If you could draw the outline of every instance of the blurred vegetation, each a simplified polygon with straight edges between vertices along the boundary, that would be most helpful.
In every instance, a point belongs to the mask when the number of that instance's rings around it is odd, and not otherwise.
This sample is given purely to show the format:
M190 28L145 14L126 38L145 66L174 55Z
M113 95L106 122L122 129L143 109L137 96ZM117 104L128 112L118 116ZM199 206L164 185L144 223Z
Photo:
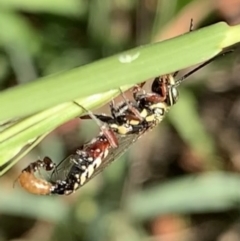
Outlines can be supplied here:
M180 88L180 101L171 110L161 125L140 140L122 157L75 194L67 197L50 197L34 196L24 192L17 184L13 188L13 184L23 167L38 157L50 156L55 160L60 160L97 133L92 131L94 124L87 121L72 120L52 132L26 156L5 175L1 177L0 188L0 240L102 240L182 240L187 241L202 240L206 241L215 240L225 241L232 237L236 240L240 240L239 221L240 143L239 80L239 49L234 53L217 60L192 76ZM77 67L139 45L170 38L188 32L190 19L194 18L194 28L199 28L224 20L230 25L240 24L240 1L208 0L183 1L153 0L137 1L117 0L113 1L83 0L36 1L24 0L0 0L0 90L32 81L37 78ZM99 112L107 112L109 108L103 107ZM96 81L102 81L96 73ZM180 76L188 70L184 70Z

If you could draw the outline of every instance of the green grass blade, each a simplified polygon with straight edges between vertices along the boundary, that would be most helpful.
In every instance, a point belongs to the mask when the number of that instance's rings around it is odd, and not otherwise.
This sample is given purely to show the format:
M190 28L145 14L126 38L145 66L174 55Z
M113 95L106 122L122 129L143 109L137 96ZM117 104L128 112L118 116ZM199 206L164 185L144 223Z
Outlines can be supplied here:
M6 154L3 159L0 158L0 167L2 164L1 165L2 160L4 165L8 160L12 159L11 160L11 162L9 162L7 166L0 170L0 176L4 174L5 173L20 160L26 155L36 146L46 137L48 133L46 133L44 134L35 140L22 152L21 151L22 147L21 146L17 147L19 149L13 150L9 150L9 156L8 158Z
M45 197L39 198L39 196L30 195L17 190L17 184L16 189L13 191L8 190L6 195L0 195L0 210L2 214L10 215L14 215L22 217L22 216L26 216L30 218L37 218L51 222L56 222L65 219L69 211L69 206L63 199L50 197ZM4 193L8 189L0 190Z
M85 13L86 9L86 5L84 1L78 0L63 0L59 1L55 0L51 1L45 0L38 1L24 0L18 1L20 0L0 0L0 7L1 9L20 10L32 12L49 13L69 16L80 16Z
M11 88L5 91L0 94L0 120L8 119L18 116L25 116L45 109L64 102L117 88L125 84L135 84L156 76L172 72L204 61L218 54L224 48L240 41L240 25L230 27L225 23L219 23L166 41L136 48L96 62L68 71L42 78L37 81Z
M180 89L180 98L177 105L173 106L167 115L168 118L174 126L174 127L178 132L181 137L187 144L194 153L203 159L203 163L206 169L219 167L219 158L220 157L216 158L217 149L214 141L211 135L206 131L204 126L200 118L198 113L196 100L194 96L191 91L184 89Z
M221 211L237 207L240 200L240 194L239 190L240 180L240 176L238 175L224 173L218 172L210 173L197 176L192 176L173 181L161 186L158 186L142 192L135 195L130 198L128 204L128 210L132 215L141 220L151 219L159 215L173 213L197 213Z
M17 122L13 125L1 132L0 137L0 166L6 164L11 158L15 157L11 164L15 160L19 160L19 156L15 156L27 145L29 145L29 142L53 130L60 125L72 119L81 115L84 111L78 106L72 102L68 102L55 107L36 114L27 118L21 120ZM112 97L119 94L119 90L114 90L104 93L106 94L98 94L82 99L78 99L77 102L86 108L89 109L93 108L101 104L98 100L100 100L103 102L109 101ZM121 88L124 90L129 88L129 86ZM33 145L27 150L29 151L35 146ZM2 174L9 169L7 168L2 171Z

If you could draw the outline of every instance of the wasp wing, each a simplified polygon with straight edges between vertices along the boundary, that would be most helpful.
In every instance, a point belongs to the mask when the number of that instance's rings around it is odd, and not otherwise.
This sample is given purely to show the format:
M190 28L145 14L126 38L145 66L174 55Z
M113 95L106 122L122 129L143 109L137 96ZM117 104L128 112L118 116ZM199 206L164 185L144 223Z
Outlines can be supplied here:
M87 180L86 180L85 184L101 172L110 164L117 159L126 152L133 143L134 143L146 133L153 129L156 125L154 124L144 130L140 133L136 134L130 134L124 135L116 134L119 144L118 148L111 148L109 151L109 153L106 158L103 159L101 165L97 168L95 170L92 176Z
M103 159L101 165L97 168L95 170L93 174L89 180L88 181L93 178L101 172L110 164L124 154L133 143L136 142L140 135L134 134L129 134L125 136L119 135L117 135L119 144L120 145L116 148L111 148L106 158Z
M70 171L75 164L73 161L71 161L75 156L76 155L72 154L70 155L64 159L58 164L57 165L54 169L50 177L50 179L52 182L56 182L58 180L65 180L67 177Z
M118 141L119 144L117 148L110 148L108 155L102 160L100 165L95 169L93 174L88 178L86 180L82 186L84 185L93 178L101 172L111 163L125 153L132 144L136 142L139 138L143 136L143 134L151 130L156 125L152 125L141 132L142 133L122 135L115 133L117 137ZM51 181L62 180L66 179L69 174L74 167L74 165L76 165L73 160L77 159L77 154L72 154L59 163L56 167L51 176ZM88 143L84 145L82 150L84 151L84 149L88 147Z

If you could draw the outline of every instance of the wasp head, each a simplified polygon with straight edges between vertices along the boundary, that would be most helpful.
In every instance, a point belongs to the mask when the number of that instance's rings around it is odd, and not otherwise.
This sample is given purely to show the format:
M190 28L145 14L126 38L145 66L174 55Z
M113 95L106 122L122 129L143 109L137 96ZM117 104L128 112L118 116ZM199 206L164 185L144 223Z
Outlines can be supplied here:
M155 93L159 95L164 99L165 99L164 101L168 106L172 106L173 105L177 102L179 95L179 93L176 86L175 85L175 81L172 75L166 75L162 76L155 78L152 84L152 86L151 88L153 93Z

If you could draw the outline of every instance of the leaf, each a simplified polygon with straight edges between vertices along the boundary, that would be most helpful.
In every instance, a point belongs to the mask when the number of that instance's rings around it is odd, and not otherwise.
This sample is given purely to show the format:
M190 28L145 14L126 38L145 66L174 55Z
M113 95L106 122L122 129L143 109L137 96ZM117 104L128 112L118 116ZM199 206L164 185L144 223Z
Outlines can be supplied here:
M136 48L116 55L78 68L42 78L30 83L11 88L1 93L0 98L1 107L0 108L0 120L24 116L46 109L58 104L78 98L83 98L88 96L117 88L122 85L139 83L153 77L164 74L173 72L177 70L182 69L209 59L219 53L225 48L240 41L240 37L239 33L240 25L230 27L225 23L222 22L169 40Z
M129 198L127 207L130 214L141 220L151 219L159 215L173 213L197 213L221 211L237 207L240 200L240 194L239 190L240 180L240 176L232 174L217 172L200 175L194 175L176 180L163 185L154 187L136 194Z

